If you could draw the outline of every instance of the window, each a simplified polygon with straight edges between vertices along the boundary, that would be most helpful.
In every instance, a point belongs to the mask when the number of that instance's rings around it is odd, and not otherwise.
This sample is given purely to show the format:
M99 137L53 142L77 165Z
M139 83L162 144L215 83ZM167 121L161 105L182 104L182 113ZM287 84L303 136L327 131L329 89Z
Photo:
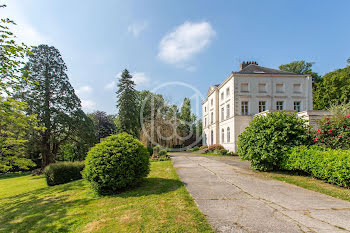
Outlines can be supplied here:
M213 99L211 99L211 106L213 106Z
M224 108L222 106L221 111L221 120L224 120Z
M228 104L227 107L226 118L227 120L230 116L230 105Z
M267 111L266 110L266 101L259 101L259 112Z
M276 84L276 93L283 93L284 92L283 89L283 84Z
M301 110L301 102L299 101L295 101L294 104L294 109L296 112L300 112Z
M283 104L284 106L284 102L282 101L277 101L276 104L276 109L279 110L283 110L284 108Z
M213 124L213 112L211 112L211 124Z
M207 109L205 106L205 113Z
M241 104L241 114L244 115L248 115L248 101L242 101Z
M227 127L227 142L230 142L230 129L231 128Z
M227 97L230 96L230 89L228 87L226 90L226 95Z
M241 92L248 92L248 83L241 83Z
M222 92L221 95L221 100L225 99L224 98L224 92Z
M296 93L301 93L301 84L293 84L293 92Z
M205 118L205 128L207 125L207 118Z
M264 83L260 83L258 87L259 89L259 93L266 93L266 84Z
M223 144L224 140L224 129L222 129L222 133L221 137L222 135L221 141Z

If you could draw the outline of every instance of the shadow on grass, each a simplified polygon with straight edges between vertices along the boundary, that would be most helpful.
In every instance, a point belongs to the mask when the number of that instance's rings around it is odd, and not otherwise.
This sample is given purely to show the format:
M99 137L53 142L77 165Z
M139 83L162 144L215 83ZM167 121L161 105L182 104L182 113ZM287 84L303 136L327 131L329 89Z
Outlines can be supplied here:
M43 188L9 197L0 199L0 232L69 232L84 221L90 213L96 209L94 203L104 198L94 195L89 186L83 179L66 184ZM124 191L124 192L110 196L108 197L123 198L136 197L152 195L158 195L169 192L174 191L183 185L179 180L156 178L146 178L140 185Z

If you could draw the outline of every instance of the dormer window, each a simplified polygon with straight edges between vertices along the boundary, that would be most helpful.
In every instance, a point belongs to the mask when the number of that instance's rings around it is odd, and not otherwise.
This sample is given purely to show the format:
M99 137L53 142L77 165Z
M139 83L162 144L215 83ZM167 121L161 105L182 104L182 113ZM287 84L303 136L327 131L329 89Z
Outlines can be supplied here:
M284 86L281 82L280 84L276 84L276 93L283 93L284 91Z
M248 83L241 83L241 92L248 92Z

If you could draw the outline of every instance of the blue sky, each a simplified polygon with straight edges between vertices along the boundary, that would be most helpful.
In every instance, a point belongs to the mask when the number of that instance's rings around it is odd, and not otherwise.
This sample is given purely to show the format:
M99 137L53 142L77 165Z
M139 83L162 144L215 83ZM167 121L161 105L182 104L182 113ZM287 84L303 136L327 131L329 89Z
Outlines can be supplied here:
M108 0L94 1L62 0L58 1L32 0L15 0L1 1L9 6L0 10L1 18L5 16L15 20L18 25L15 30L19 39L31 45L37 45L41 43L52 45L59 49L68 67L69 78L82 102L85 111L101 110L111 113L116 113L115 84L121 71L126 67L133 74L139 90L146 89L151 90L167 82L180 82L196 88L204 97L210 85L222 82L233 71L237 71L242 61L253 60L266 67L276 68L281 64L301 59L315 62L313 70L322 74L346 66L346 60L350 55L350 41L349 18L350 1L311 1L293 0L207 1L166 1L162 0L126 1ZM174 103L180 104L184 96L193 96L193 89L173 83L157 90Z

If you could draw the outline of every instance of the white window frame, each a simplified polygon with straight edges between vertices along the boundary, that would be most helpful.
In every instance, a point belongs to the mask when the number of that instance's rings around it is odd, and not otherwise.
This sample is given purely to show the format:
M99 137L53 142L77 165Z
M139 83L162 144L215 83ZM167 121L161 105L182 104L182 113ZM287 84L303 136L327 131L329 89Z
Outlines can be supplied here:
M226 118L227 120L230 116L230 104L227 104L226 109Z
M259 83L258 86L258 92L261 93L266 93L267 91L267 84L265 83ZM263 90L260 88L263 87Z
M284 93L284 83L277 83L276 86L276 93ZM280 91L279 88L277 87L281 86L281 87Z
M229 97L230 95L230 88L228 88L230 87L226 88L226 97Z
M222 133L221 138L223 144L224 142L224 128L222 128L221 135Z
M241 115L245 115L243 116L249 115L249 101L241 101ZM247 103L245 104L243 106L243 103Z
M262 112L266 111L266 101L259 101L258 105L258 109L259 113Z
M222 107L221 110L221 119L223 122L224 118L224 107Z
M302 86L300 83L296 83L294 84L293 85L293 93L301 93L302 91L301 92L302 88L301 90ZM298 86L297 88L295 87Z
M230 127L227 127L227 143L231 142L230 141Z
M276 110L280 110L280 111L284 110L284 101L276 101ZM279 104L280 103L282 104Z
M240 90L242 93L246 93L249 92L249 83L241 83L240 86ZM243 86L246 86L247 88L247 90L243 90Z
M300 112L301 110L301 101L294 101L293 107L294 105L294 111ZM295 108L298 107L298 110ZM297 105L295 104L298 103Z

